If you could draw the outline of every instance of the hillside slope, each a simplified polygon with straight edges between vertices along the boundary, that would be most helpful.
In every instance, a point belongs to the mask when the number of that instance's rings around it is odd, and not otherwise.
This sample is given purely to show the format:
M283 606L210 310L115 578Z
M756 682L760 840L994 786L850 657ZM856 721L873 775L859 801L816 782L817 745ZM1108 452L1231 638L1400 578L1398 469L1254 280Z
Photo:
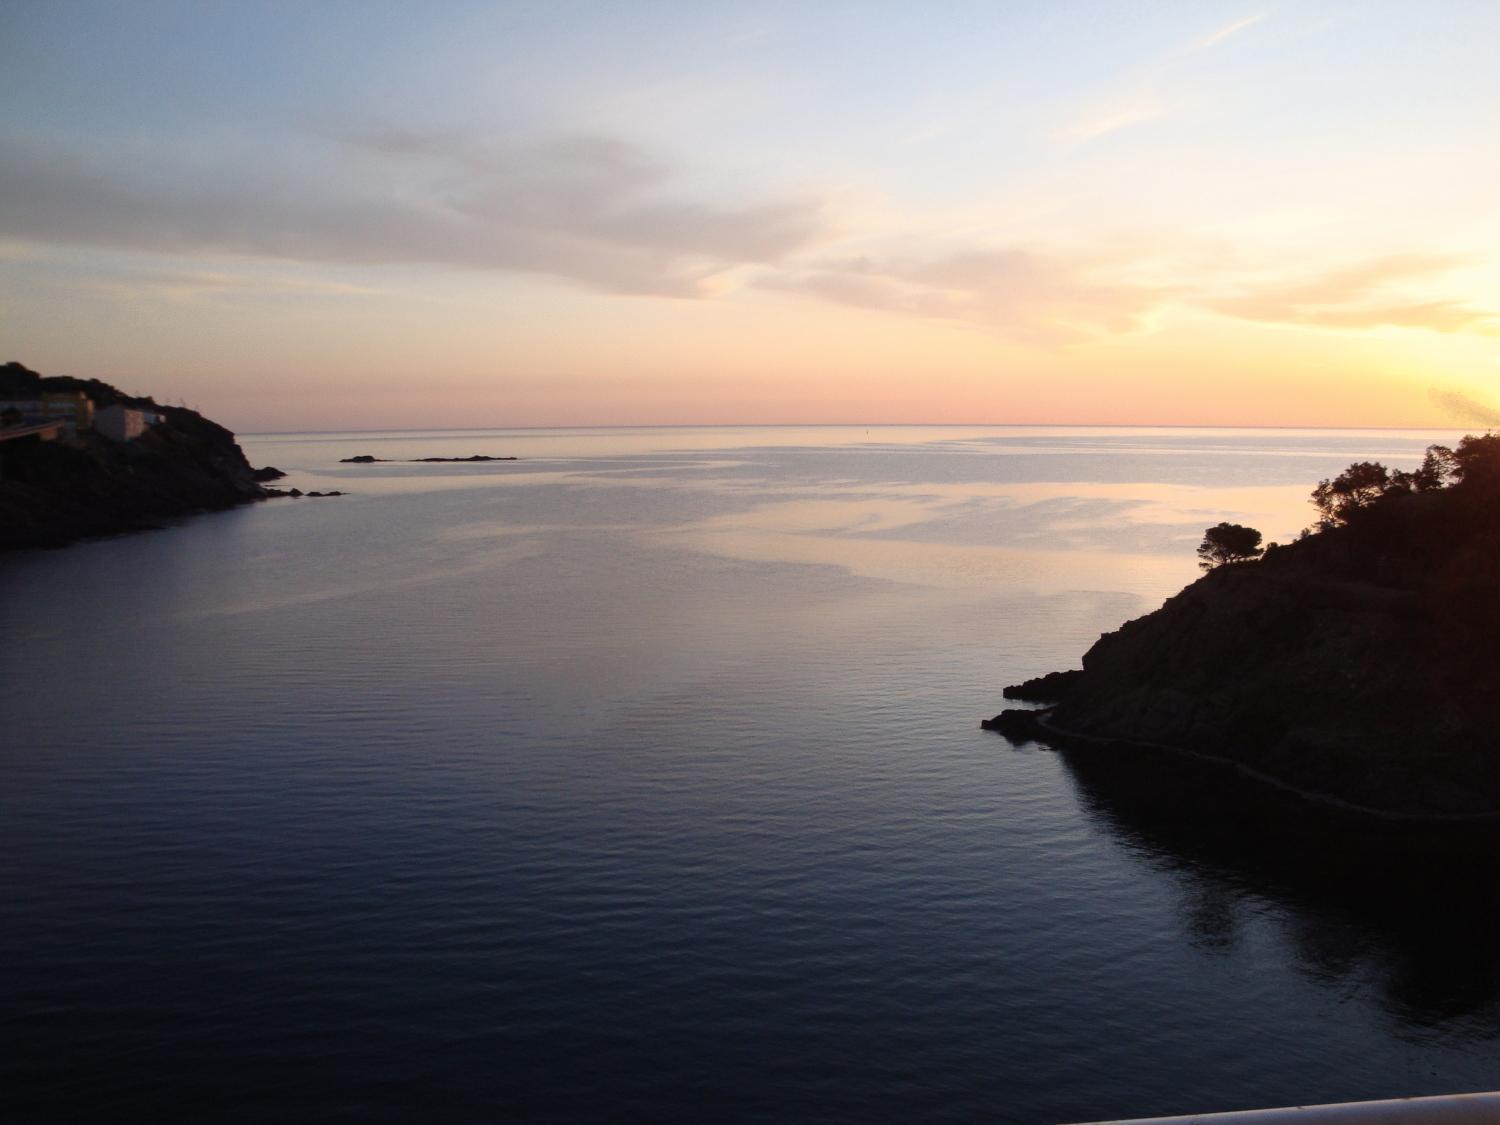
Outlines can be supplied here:
M117 404L148 409L162 416L162 421L131 442L113 442L95 433L81 433L75 443L17 440L0 443L0 549L57 546L82 538L160 526L163 522L198 511L221 509L266 497L231 432L187 408L156 405L151 399L130 396L96 380L41 376L14 362L0 367L0 400L35 398L45 393L82 391L99 407Z
M1082 659L1083 670L1007 688L1007 697L1054 703L1049 712L1008 711L985 725L1017 736L1158 745L1222 760L1284 786L1372 811L1408 816L1456 816L1500 813L1500 459L1492 439L1468 439L1486 443L1463 478L1448 488L1387 495L1350 514L1347 522L1269 551L1263 559L1213 569L1155 611L1101 637Z

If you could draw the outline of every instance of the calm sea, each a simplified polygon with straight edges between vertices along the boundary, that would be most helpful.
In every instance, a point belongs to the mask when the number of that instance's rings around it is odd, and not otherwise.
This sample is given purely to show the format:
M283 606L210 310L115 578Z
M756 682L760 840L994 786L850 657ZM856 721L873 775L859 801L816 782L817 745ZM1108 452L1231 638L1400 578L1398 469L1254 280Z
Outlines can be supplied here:
M1489 913L1498 882L1492 848L1337 831L1152 765L1062 755L980 731L1008 682L1072 665L1098 634L1154 607L1192 578L1202 528L1228 518L1285 540L1310 519L1310 486L1357 458L1414 466L1425 444L1454 434L1166 429L671 428L251 436L251 461L288 470L287 487L347 490L345 498L279 500L150 533L0 559L0 1012L0 1118L14 1120L1068 1120L1500 1088L1500 948ZM361 453L388 458L514 454L497 464L339 464Z

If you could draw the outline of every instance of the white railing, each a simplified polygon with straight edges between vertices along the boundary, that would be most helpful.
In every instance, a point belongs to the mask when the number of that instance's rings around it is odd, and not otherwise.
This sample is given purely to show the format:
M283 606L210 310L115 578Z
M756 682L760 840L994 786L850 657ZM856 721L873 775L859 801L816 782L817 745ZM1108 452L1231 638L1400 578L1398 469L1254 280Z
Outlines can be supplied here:
M1155 1125L1168 1122L1183 1125L1199 1122L1209 1125L1269 1125L1273 1123L1295 1123L1299 1125L1417 1125L1497 1125L1500 1121L1500 1091L1385 1100L1185 1115L1093 1123L1097 1125Z

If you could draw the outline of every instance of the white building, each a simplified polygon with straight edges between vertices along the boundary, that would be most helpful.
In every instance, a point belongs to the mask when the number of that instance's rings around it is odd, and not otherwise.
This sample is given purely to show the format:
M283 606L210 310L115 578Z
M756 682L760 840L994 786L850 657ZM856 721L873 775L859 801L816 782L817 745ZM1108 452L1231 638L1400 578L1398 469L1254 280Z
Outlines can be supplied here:
M158 414L116 404L95 411L94 429L103 436L117 442L129 441L139 437L152 425L159 421Z

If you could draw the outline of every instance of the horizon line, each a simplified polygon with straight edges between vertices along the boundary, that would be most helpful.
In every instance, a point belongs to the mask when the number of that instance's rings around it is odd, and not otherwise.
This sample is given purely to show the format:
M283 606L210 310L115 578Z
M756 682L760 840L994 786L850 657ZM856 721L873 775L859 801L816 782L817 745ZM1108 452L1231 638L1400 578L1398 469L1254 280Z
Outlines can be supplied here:
M931 422L836 423L810 422L735 423L654 423L484 426L351 429L265 430L234 431L235 435L247 437L328 435L355 435L389 433L474 433L502 431L750 429L883 429L906 428L946 429L1052 428L1057 429L1142 429L1204 430L1211 429L1257 431L1279 430L1412 432L1430 430L1470 430L1474 428L1457 423L1451 426L1303 425L1239 425L1219 423L1139 423L983 422L979 423ZM1494 432L1495 426L1482 426L1483 433Z

